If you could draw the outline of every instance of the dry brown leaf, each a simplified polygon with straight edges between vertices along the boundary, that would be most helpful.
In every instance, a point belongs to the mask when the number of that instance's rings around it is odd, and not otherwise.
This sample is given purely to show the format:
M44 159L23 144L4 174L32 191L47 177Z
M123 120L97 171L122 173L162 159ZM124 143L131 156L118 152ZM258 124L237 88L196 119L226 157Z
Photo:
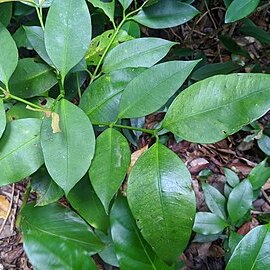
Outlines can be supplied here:
M5 219L7 216L10 205L9 201L7 200L5 196L1 195L0 196L0 218Z
M59 126L59 123L60 119L59 114L55 113L56 112L52 112L51 117L52 115L52 122L51 126L53 131L53 133L57 133L61 132L61 130Z
M131 162L127 172L127 175L129 175L131 171L131 170L138 159L148 148L148 145L147 145L142 148L132 153L131 158Z

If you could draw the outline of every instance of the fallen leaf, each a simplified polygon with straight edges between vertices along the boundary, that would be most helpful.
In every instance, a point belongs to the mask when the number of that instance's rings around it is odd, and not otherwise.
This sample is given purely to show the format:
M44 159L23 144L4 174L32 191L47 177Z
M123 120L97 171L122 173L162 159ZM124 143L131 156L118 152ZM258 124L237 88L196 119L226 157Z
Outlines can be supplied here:
M131 170L140 156L148 149L148 145L147 145L142 148L132 153L131 158L131 162L127 172L127 175L129 175L131 171Z
M0 218L5 219L7 216L10 205L9 201L7 200L5 196L1 195L0 196Z

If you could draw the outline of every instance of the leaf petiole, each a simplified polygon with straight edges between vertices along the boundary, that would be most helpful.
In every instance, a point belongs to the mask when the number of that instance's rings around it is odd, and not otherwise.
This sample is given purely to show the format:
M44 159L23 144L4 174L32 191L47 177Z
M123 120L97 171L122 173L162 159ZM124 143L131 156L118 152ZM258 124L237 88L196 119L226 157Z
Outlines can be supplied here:
M46 111L48 110L38 105L21 98L11 94L8 90L3 89L1 86L0 89L3 93L5 97L4 99L13 99L25 104L33 108L37 109L41 111Z
M119 128L132 130L139 131L150 134L156 137L157 135L158 137L156 130L150 129L139 128L130 126L123 125L112 123L105 123L102 122L98 123L91 123L94 125L99 126L103 126L114 127Z

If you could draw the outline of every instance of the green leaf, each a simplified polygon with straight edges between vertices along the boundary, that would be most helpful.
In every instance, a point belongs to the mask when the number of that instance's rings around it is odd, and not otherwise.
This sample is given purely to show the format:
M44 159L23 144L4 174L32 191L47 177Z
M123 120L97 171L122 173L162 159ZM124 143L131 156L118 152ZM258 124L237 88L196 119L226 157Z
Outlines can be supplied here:
M240 46L229 36L224 35L220 35L219 38L219 39L227 50L236 55L240 55L246 57L250 57L250 56L247 50Z
M197 81L202 80L215 75L224 74L228 74L234 71L241 69L241 65L240 67L237 63L231 62L224 62L226 63L222 63L208 64L199 68L195 71L192 73L191 78L192 79Z
M234 187L239 184L240 180L239 182L239 178L237 174L233 171L227 168L223 168L225 174L226 180L227 183L232 187Z
M205 183L205 184L202 185L202 187L204 194L206 203L210 211L211 211L216 215L223 219L226 219L227 214L226 213L226 200L225 198L217 189L210 185Z
M42 59L50 65L52 66L53 64L50 58L49 57L45 47L44 38L44 32L42 28L38 26L24 26L23 29L24 29L28 40L33 47L34 49Z
M267 225L259 226L250 231L239 243L236 247L227 265L226 270L257 270L266 269L270 268L269 246L270 238L270 228L269 224Z
M132 1L133 0L118 0L122 6L125 11L130 5L131 5Z
M7 124L5 131L0 141L0 169L1 173L0 178L0 184L1 186L19 181L35 172L44 162L42 153L40 145L40 130L41 120L28 118L28 119L15 120Z
M155 270L160 269L165 270L172 269L172 267L166 266L157 256L149 245L143 238L137 226L128 206L128 204L125 198L120 195L116 200L112 208L110 216L112 238L114 242L117 257L120 265L120 269L139 270L137 269L151 270Z
M12 94L23 98L27 98L41 95L52 88L57 83L57 79L55 74L52 68L46 64L40 63L35 62L33 58L26 58L19 60L18 65L10 79L9 86Z
M94 191L89 179L87 175L81 180L77 183L75 187L71 190L67 196L68 200L72 206L79 214L83 218L93 227L96 229L106 232L109 226L109 218L105 211L103 206L101 202Z
M119 265L118 260L116 256L115 247L111 236L111 232L105 232L109 234L108 235L100 231L96 230L95 232L102 241L107 246L102 251L98 253L99 256L103 261L104 262L110 265L117 267L119 267Z
M222 232L225 228L229 226L225 220L212 213L206 212L197 212L195 218L195 220L193 228L194 231L203 235L207 235L216 234Z
M5 129L6 125L6 115L4 106L3 101L4 100L0 99L0 138L1 138Z
M171 0L167 0L165 1L160 1L150 6L144 8L136 15L130 18L141 24L151 28L158 29L173 27L183 24L191 19L199 13L197 9L190 5L179 1Z
M144 68L138 68L136 69L128 68L121 70L115 71L105 75L99 78L91 84L89 86L83 94L80 103L80 108L85 112L92 122L114 122L117 118L119 110L119 105L121 96L123 91L131 80L132 80L145 70Z
M90 44L91 38L91 20L87 5L85 0L68 0L64 1L60 0L54 0L49 10L46 22L44 37L46 50L50 58L56 67L60 71L63 82L66 75L84 56Z
M234 22L243 18L247 16L253 12L257 7L260 2L260 0L234 0L229 6L226 12L225 19L225 23L229 23Z
M1 51L0 58L0 81L1 81L7 86L9 80L17 65L18 61L18 53L16 45L10 34L6 28L0 23L0 37L1 35L0 44Z
M270 156L270 137L266 135L263 134L259 140L257 142L259 147L266 155Z
M138 159L129 176L127 195L130 208L136 220L138 226L145 240L152 246L154 250L161 259L169 263L174 263L175 261L187 245L191 234L192 226L195 213L195 196L191 186L191 177L187 169L184 164L177 155L163 145L156 143Z
M197 65L198 61L171 61L169 62L161 63L145 71L131 81L127 86L123 93L120 103L120 110L118 118L135 118L144 116L156 111L162 107L175 92L179 89L193 69ZM149 98L151 96L154 98Z
M135 38L140 38L141 36L140 25L134 21L126 21L121 28L122 29L126 31L129 35Z
M23 26L20 26L13 35L12 37L14 40L18 49L21 48L26 48L30 50L31 48L32 50L32 46L28 40L24 29Z
M85 56L86 61L88 66L93 65L98 65L99 61L100 61L102 56L107 48L107 47L111 41L111 39L114 33L114 30L107 30L100 35L96 37L92 40L89 48ZM133 37L128 34L125 30L120 29L111 45L110 44L110 49L109 51L120 44L120 43L128 41L133 39Z
M35 269L57 269L61 270L72 269L72 270L83 269L95 270L97 269L94 262L89 256L98 252L103 249L104 245L93 232L90 226L89 226L76 214L69 209L59 205L53 204L42 207L34 207L32 203L23 208L21 215L21 227L22 229L24 242L23 243L26 253Z
M94 189L101 201L107 213L109 212L109 206L111 201L113 197L120 187L125 177L128 168L130 163L131 155L129 145L125 137L121 133L116 130L112 128L108 128L97 138L96 145L96 150L93 161L92 161L89 172L90 180L92 184Z
M26 4L30 3L34 3L34 0L0 0L0 5L1 3L12 2L21 2Z
M235 232L232 230L231 229L228 241L229 252L231 252L228 254L232 255L232 254L235 249L237 245L244 236Z
M0 0L0 3L9 2L20 2L26 5L33 7L40 7L45 8L50 7L50 6L53 1L54 0L42 0L44 1L38 0Z
M170 107L166 115L163 123L163 127L178 136L188 141L200 143L213 143L221 140L236 132L246 125L259 118L269 110L270 104L269 100L270 94L270 76L263 74L232 74L230 75L220 75L203 80L192 85L178 95Z
M94 7L102 9L106 15L107 15L111 22L114 22L115 3L115 0L104 1L100 0L88 0Z
M158 38L140 38L125 42L119 45L110 51L105 58L103 66L103 71L107 73L118 69L122 69L128 67L151 67L163 58L169 51L171 47L177 43Z
M7 121L11 121L26 118L35 118L42 119L44 116L44 112L38 111L34 111L30 109L28 109L26 105L24 103L20 103L18 102L9 109L6 114L7 118ZM54 100L54 99L47 97L36 97L29 100L29 101L44 108L50 108Z
M246 214L249 210L252 204L253 197L253 193L252 186L248 179L245 179L234 188L231 192L228 198L227 207L228 213L231 220L233 224L234 224Z
M4 24L2 25L6 27L9 25L12 15L12 3L4 3L2 4L1 4L0 9L0 23ZM1 1L0 2L1 3Z
M239 29L242 34L253 37L262 43L269 44L270 44L270 33L266 31L265 31L259 27L250 20L246 18L242 21L244 21L244 26L243 26Z
M95 144L95 138L92 126L88 118L81 109L66 100L62 99L56 106L55 111L59 116L60 120L59 125L61 132L53 131L51 124L52 124L52 118L47 118L43 120L41 131L41 143L45 161L45 164L52 178L65 192L66 195L72 188L86 173L89 167L94 154Z
M270 167L266 167L266 160L268 159L265 159L253 168L249 174L247 178L248 178L252 186L253 190L257 190L259 189L266 183L270 176Z
M55 202L59 200L64 194L63 190L52 180L45 167L41 167L40 169L31 176L31 185L32 191L36 192L37 196L36 206L44 206Z

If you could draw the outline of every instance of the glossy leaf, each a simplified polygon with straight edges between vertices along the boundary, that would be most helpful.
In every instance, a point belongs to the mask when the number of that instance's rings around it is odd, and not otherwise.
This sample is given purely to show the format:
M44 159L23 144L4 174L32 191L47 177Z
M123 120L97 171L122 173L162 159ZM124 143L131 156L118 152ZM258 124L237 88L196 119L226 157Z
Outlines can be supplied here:
M55 202L59 200L64 194L63 190L52 180L45 167L41 167L40 169L31 176L31 183L32 191L34 191L37 195L37 199L35 207L36 206L44 206Z
M240 180L239 182L239 178L237 174L233 171L227 168L223 168L225 175L227 183L232 187L234 187L239 184Z
M102 76L95 81L91 84L89 86L83 94L80 103L80 108L85 112L92 122L114 122L117 118L119 110L119 105L121 96L123 91L131 80L132 80L145 70L144 68L139 68L135 69L127 68L129 69L118 70Z
M115 0L104 1L100 0L88 0L93 6L99 8L103 10L106 15L107 15L111 22L114 22L115 3Z
M109 231L107 236L106 234L96 230L97 231L95 231L98 236L106 246L102 251L98 253L99 256L103 261L104 262L112 266L119 267L119 265L118 260L116 256L115 247L111 236L111 232Z
M4 100L0 99L0 138L1 138L6 126L6 115L4 106L3 101Z
M0 5L1 3L12 2L19 2L30 3L34 3L34 0L22 0L24 1L20 0L0 0Z
M125 31L131 36L135 38L140 38L141 36L140 25L134 21L128 21L126 22L125 22L121 28L122 29Z
M225 48L230 52L233 54L238 55L239 55L249 58L247 57L251 57L250 56L247 50L245 50L242 46L238 45L236 41L228 35L219 35L219 39L222 43Z
M263 134L259 140L257 141L258 143L259 148L267 155L270 156L270 137L266 135Z
M195 218L195 220L193 228L194 231L201 234L206 235L216 234L222 232L225 228L229 226L225 220L212 213L206 212L197 212Z
M10 79L9 88L10 86L11 93L15 95L20 97L27 98L40 95L51 89L56 83L57 85L57 80L56 75L51 67L45 64L40 63L36 63L33 58L26 58L19 60L18 65Z
M1 51L0 58L0 81L1 81L7 86L9 80L17 65L18 61L18 53L16 45L10 34L6 28L0 23L0 37L1 35L0 44Z
M88 66L93 65L97 66L100 60L101 60L102 56L107 48L107 47L111 41L112 35L114 34L114 30L107 30L100 35L96 37L92 40L89 48L85 56L86 61ZM120 29L111 45L110 44L110 48L109 52L114 48L120 44L120 43L128 41L133 39L133 37L128 34L125 30Z
M90 44L91 36L91 20L87 5L85 0L68 0L64 1L60 0L54 0L49 10L46 22L44 36L46 50L50 58L56 67L60 72L62 76L62 82L66 75L84 56Z
M12 3L4 3L2 4L1 4L0 11L0 23L4 24L2 25L6 27L9 25L12 15ZM0 2L1 3L1 1Z
M233 269L242 270L257 270L266 269L270 268L269 248L270 236L270 228L269 224L267 225L259 226L250 231L239 243L236 247L227 265L226 270L235 270Z
M197 65L198 61L173 61L159 64L149 69L142 73L129 83L123 93L120 103L120 110L118 118L135 118L145 116L157 110L164 105L173 94L179 89L193 69Z
M270 176L270 167L267 167L266 164L266 159L265 159L257 165L251 171L248 176L248 178L252 186L253 190L257 190L259 189L266 183Z
M23 234L24 243L24 249L32 264L37 269L57 269L61 270L72 269L72 270L83 269L95 270L97 269L94 262L89 256L98 252L103 249L103 244L94 233L91 228L76 214L69 209L59 205L53 204L42 207L35 207L31 204L23 208L21 215L21 226Z
M247 16L255 10L260 2L260 0L234 0L229 6L226 12L225 18L225 22L228 23L234 22L243 18Z
M205 183L202 186L203 191L206 203L210 211L211 211L216 215L223 219L226 219L227 214L226 213L226 200L225 198L217 189L210 185Z
M32 46L28 40L26 36L26 34L24 28L21 26L20 26L13 35L12 37L14 40L17 46L17 48L23 48L32 49Z
M197 81L202 80L215 75L224 74L228 74L238 70L240 70L241 66L236 63L232 62L224 62L226 63L221 63L209 64L201 67L192 73L191 78L192 79Z
M137 226L128 206L127 201L123 196L119 196L116 200L112 208L110 216L112 238L114 242L117 257L120 265L120 269L127 270L136 270L140 269L149 270L168 270L173 268L165 265L157 256L149 245L143 238Z
M110 72L119 69L130 67L151 67L159 61L169 52L170 48L177 43L158 38L140 38L125 42L119 45L110 51L104 60L103 69L104 72Z
M270 44L270 33L267 31L265 31L259 27L250 20L246 18L244 20L243 18L244 24L245 25L240 28L240 32L246 36L250 36L253 37L262 43L269 44Z
M232 230L231 229L228 241L229 252L231 252L228 254L232 255L233 252L240 241L244 236L235 232Z
M45 47L44 38L44 32L42 28L38 26L26 26L22 27L24 28L27 38L33 47L34 49L42 59L50 65L54 65L49 57Z
M109 226L109 218L105 211L103 206L100 200L97 196L90 182L89 178L86 175L69 193L67 197L68 200L72 206L80 215L83 218L93 227L96 229L106 232Z
M116 130L112 128L108 128L97 138L96 145L96 151L89 172L90 180L92 184L94 189L101 201L107 213L109 212L109 208L110 202L117 191L120 187L125 177L128 167L130 163L130 159L131 155L129 145L125 137L121 133Z
M132 1L133 0L118 0L122 6L125 11L130 5L131 5Z
M62 99L56 106L55 111L59 116L60 120L59 125L61 132L53 133L52 124L52 117L43 120L41 131L41 143L45 161L45 164L52 179L65 191L66 195L72 188L86 173L89 167L94 154L95 144L95 136L90 121L81 109L66 100Z
M232 74L230 75L220 75L206 79L192 85L178 95L170 107L166 115L163 123L163 127L180 137L191 142L204 143L213 143L219 141L236 132L246 125L261 117L269 110L270 104L269 100L270 92L270 76L262 74Z
M165 1L160 1L150 6L144 8L136 15L132 17L132 19L143 25L144 25L150 28L159 29L172 27L180 25L190 20L200 12L192 6L182 2L173 0L167 0Z
M53 1L54 0L42 0L44 1L38 0L0 0L0 3L7 2L20 2L26 5L28 5L32 7L40 7L45 8L50 7L50 6Z
M235 223L245 215L249 210L252 204L253 197L253 193L252 186L249 180L245 179L234 188L231 192L228 199L227 207L229 216L233 224L234 223Z
M0 184L1 186L19 181L35 172L44 162L42 153L40 145L40 130L41 120L28 118L28 119L15 120L7 124L5 131L0 141Z
M177 155L161 144L155 144L138 159L131 172L128 181L128 188L127 193L129 206L136 220L138 226L143 236L160 258L169 263L174 263L176 259L185 248L188 243L190 237L195 211L195 197L191 185L191 177L187 169Z

